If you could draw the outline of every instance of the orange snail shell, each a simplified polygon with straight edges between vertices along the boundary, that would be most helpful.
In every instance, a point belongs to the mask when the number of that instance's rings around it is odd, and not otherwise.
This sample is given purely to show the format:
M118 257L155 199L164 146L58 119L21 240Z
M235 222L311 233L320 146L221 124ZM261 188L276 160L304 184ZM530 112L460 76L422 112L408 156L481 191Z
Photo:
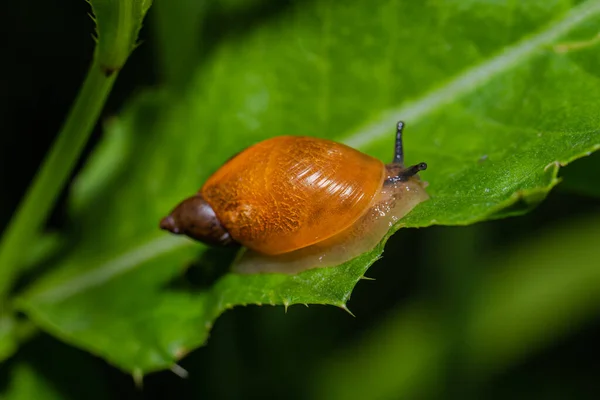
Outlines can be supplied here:
M229 161L210 177L201 190L202 196L212 207L219 220L235 240L246 247L262 253L272 255L290 252L329 238L346 229L365 213L382 187L385 176L384 164L380 161L342 144L327 140L308 137L281 136L269 139L252 146Z
M405 169L400 163L384 165L381 161L342 144L328 140L308 137L283 136L266 140L248 148L232 158L209 178L199 193L212 209L218 221L234 240L248 249L233 264L233 270L242 273L275 272L293 274L312 268L338 265L374 248L387 233L392 225L420 203L429 198L425 190L426 183L421 181L415 173L402 180L389 181ZM402 124L399 124L397 142L401 144Z

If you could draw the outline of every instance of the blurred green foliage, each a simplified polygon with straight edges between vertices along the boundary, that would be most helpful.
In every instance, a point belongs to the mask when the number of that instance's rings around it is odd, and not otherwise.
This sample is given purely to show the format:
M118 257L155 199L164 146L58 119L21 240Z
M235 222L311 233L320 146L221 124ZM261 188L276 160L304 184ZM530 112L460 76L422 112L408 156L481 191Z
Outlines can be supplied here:
M465 288L464 282L453 282L469 292L469 305L462 311L465 315L461 325L444 326L446 315L440 315L439 305L423 296L402 307L378 328L323 365L315 376L318 398L330 399L361 398L395 399L400 392L409 398L420 398L431 389L426 383L438 380L444 362L450 362L449 368L463 369L471 381L478 383L552 342L582 322L598 315L600 300L598 285L600 281L600 248L596 245L600 234L600 214L552 227L538 237L510 247L499 254L487 253L482 259L474 258L472 269L486 265L486 272L480 273L475 287ZM460 343L452 341L452 329L460 331ZM444 359L449 351L453 358L448 361ZM456 355L454 347L461 351Z
M600 148L598 57L597 44L558 50L558 45L586 40L598 34L599 1L457 2L424 3L404 1L326 3L314 1L199 2L180 0L157 3L150 13L152 33L144 45L156 48L161 86L131 95L119 115L105 121L104 135L71 186L64 238L42 241L29 264L52 255L44 275L31 280L15 298L16 307L44 331L137 376L181 363L193 374L189 383L164 381L165 393L191 393L218 398L464 398L521 392L501 383L501 375L597 318L600 307L600 268L598 264L598 154L565 168L564 193L584 193L591 198L562 194L525 217L458 228L403 229L371 252L341 266L289 276L270 275L240 276L226 272L233 255L157 232L157 220L177 202L194 191L230 155L259 140L282 134L304 134L344 141L386 161L391 155L394 121L404 118L408 125L405 144L408 162L427 161L430 167L423 175L432 197L393 228L467 224L523 214L537 206L558 182L559 167ZM19 352L8 368L7 398L25 398L32 385L44 386L54 375L41 367L34 348L42 348L37 338ZM348 307L357 315L356 321L339 309L235 310L219 318L207 347L187 355L206 341L218 315L236 305L318 303L344 307L353 293ZM367 274L379 279L355 286L385 248L384 258ZM44 391L48 398L74 397L58 383L58 389ZM7 334L0 348L16 349L20 340ZM591 398L584 384L577 398ZM152 393L153 374L146 378Z

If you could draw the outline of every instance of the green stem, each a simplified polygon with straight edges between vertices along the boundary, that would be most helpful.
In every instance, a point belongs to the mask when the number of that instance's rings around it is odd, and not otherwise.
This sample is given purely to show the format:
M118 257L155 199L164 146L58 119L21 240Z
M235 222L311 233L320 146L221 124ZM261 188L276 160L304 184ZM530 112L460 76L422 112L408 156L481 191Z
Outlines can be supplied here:
M56 200L67 181L94 127L109 94L116 77L116 72L106 77L95 57L84 83L62 129L45 159L7 228L0 243L0 314L6 297L12 286L30 243L36 239Z

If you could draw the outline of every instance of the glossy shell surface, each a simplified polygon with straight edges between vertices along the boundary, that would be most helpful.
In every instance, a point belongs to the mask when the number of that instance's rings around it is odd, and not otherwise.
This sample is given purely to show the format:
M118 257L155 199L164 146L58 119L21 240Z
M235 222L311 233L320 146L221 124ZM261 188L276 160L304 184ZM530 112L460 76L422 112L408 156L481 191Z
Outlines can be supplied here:
M419 204L429 199L428 195L425 190L426 183L415 177L407 181L384 185L369 210L347 229L328 239L298 250L283 254L272 256L264 255L252 250L247 250L237 259L232 268L234 272L245 274L262 273L276 273L295 274L313 268L337 266L374 249L389 232L392 226Z
M201 193L214 210L220 221L236 241L256 252L271 255L286 253L324 241L349 228L369 210L380 194L386 173L382 162L345 145L327 140L307 137L282 136L266 140L248 148L231 159L212 175L202 188Z

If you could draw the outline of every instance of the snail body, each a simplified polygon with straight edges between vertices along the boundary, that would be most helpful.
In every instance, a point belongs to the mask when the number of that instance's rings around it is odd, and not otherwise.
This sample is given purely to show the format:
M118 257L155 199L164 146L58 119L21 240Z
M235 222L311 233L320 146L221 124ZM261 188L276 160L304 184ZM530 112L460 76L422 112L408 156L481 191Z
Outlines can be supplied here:
M284 136L269 139L253 145L232 158L211 176L196 195L181 202L160 224L161 228L213 245L241 244L248 249L233 267L236 271L245 273L264 272L296 273L309 268L336 265L375 247L387 232L392 224L428 197L416 173L427 168L424 162L408 168L403 167L402 136L403 123L398 123L394 161L386 166L379 160L345 145L328 140L308 137Z

